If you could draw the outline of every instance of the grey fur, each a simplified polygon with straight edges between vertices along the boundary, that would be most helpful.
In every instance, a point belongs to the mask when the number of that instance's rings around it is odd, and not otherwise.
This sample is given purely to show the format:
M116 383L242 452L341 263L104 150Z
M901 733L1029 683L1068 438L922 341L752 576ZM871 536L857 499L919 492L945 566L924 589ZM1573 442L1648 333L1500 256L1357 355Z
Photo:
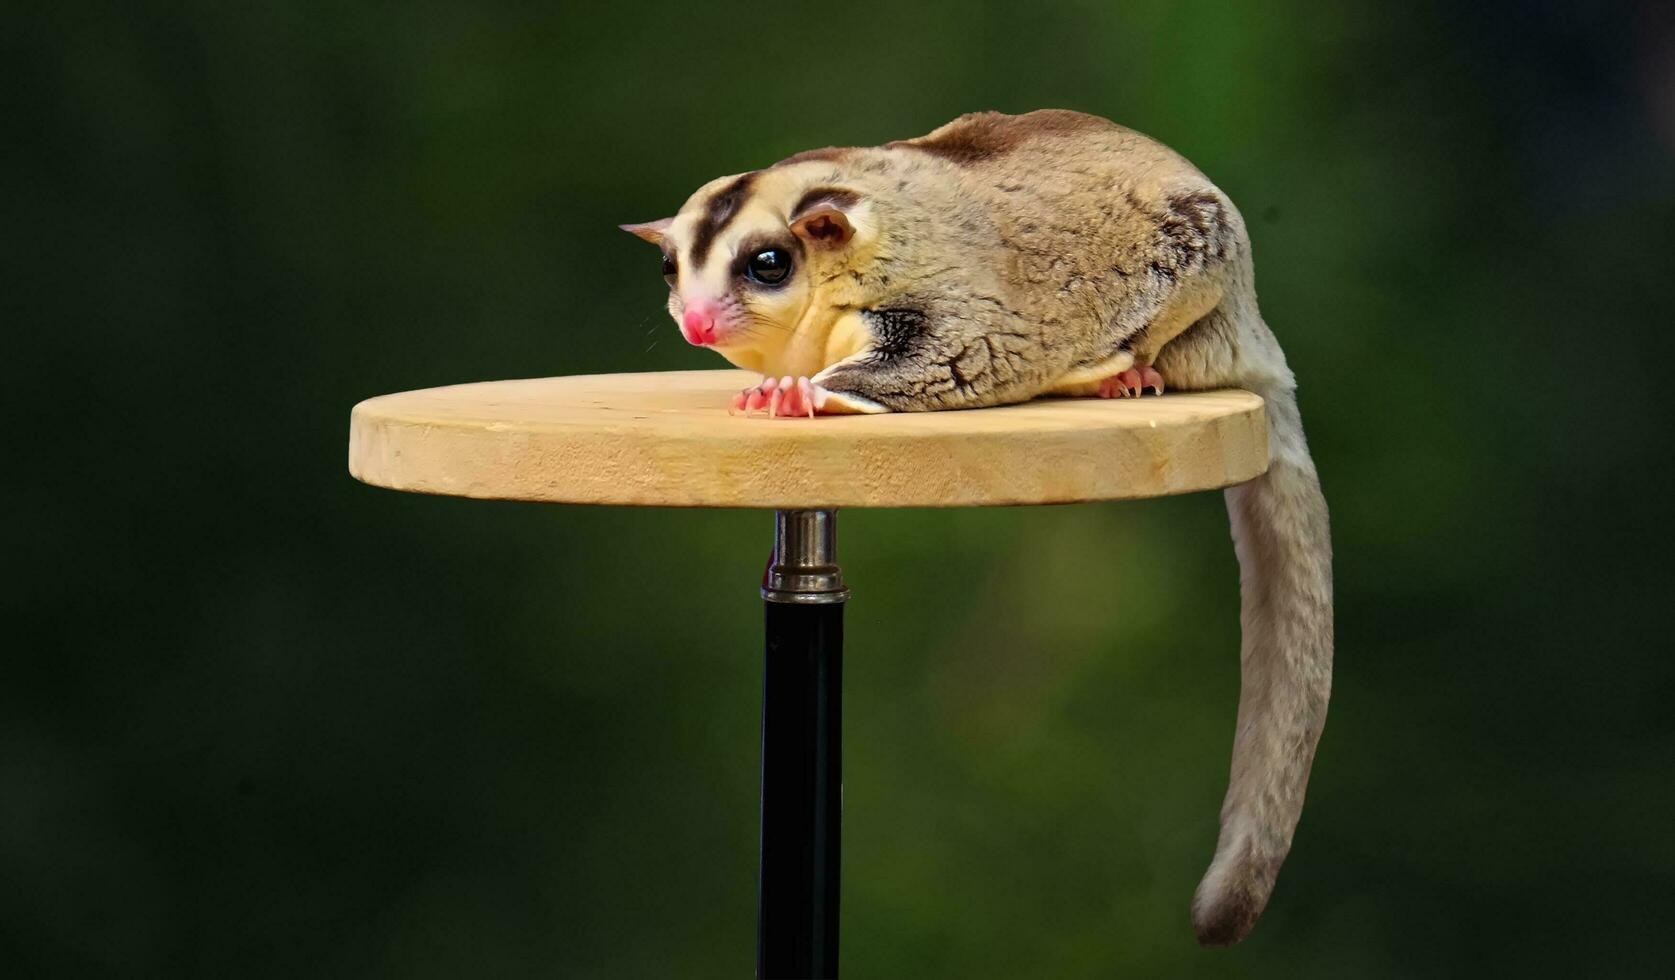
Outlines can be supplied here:
M816 340L788 347L806 361L821 335L846 317L860 317L865 341L857 353L819 361L813 379L850 410L928 411L1006 404L1052 393L1073 393L1134 363L1154 365L1173 389L1243 386L1265 397L1270 429L1270 468L1264 476L1225 493L1241 570L1242 682L1230 777L1216 855L1193 900L1193 923L1201 943L1218 946L1242 940L1262 912L1291 844L1328 702L1333 652L1331 550L1327 510L1297 411L1294 379L1257 306L1249 237L1239 210L1200 172L1169 148L1130 130L1081 113L1047 110L1020 116L966 115L922 138L876 148L811 150L756 175L757 195L781 195L760 212L782 217L813 188L836 187L867 209L865 246L810 250L806 304L782 330L794 338L810 323ZM703 215L726 185L718 180L694 197L682 214ZM748 308L747 292L728 301Z
M1025 118L983 116L950 124L1016 131L1008 149L976 159L943 160L905 144L836 161L844 178L887 206L881 222L885 254L871 274L892 284L879 290L878 306L919 310L924 320L904 336L878 328L873 352L830 368L815 380L898 411L972 407L1024 400L1048 391L1061 376L1097 366L1125 350L1154 365L1176 388L1250 387L1268 399L1273 457L1268 475L1226 493L1243 573L1243 678L1233 765L1217 856L1193 903L1194 926L1202 942L1219 946L1244 938L1264 908L1292 839L1329 696L1332 653L1330 547L1326 509L1296 409L1293 377L1257 306L1249 236L1238 210L1209 180L1177 154L1138 134L1095 119L1043 131Z

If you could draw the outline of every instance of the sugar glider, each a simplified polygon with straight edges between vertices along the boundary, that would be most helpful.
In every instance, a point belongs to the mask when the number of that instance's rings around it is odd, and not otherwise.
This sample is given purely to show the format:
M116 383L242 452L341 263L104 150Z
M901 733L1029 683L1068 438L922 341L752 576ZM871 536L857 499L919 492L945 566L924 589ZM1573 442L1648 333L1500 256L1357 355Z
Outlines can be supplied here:
M1257 305L1250 243L1242 216L1224 194L1183 157L1146 136L1089 114L1046 109L1021 115L969 113L919 138L867 148L829 148L800 153L768 168L714 180L698 190L673 218L622 227L661 248L669 311L686 338L765 378L732 398L734 409L791 420L826 413L914 412L1002 405L1044 396L1140 397L1145 390L1244 387L1265 398L1272 456L1266 475L1226 491L1242 591L1242 681L1230 775L1215 856L1192 901L1192 922L1201 943L1223 946L1243 939L1264 909L1292 840L1329 697L1333 641L1331 557L1327 511L1296 406L1294 378Z

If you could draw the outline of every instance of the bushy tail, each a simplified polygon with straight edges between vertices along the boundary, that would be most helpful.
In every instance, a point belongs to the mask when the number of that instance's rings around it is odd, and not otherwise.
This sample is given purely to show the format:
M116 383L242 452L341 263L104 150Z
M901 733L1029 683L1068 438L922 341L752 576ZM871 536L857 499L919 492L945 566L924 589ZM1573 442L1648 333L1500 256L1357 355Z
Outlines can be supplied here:
M1327 509L1306 444L1293 390L1288 385L1258 392L1266 399L1270 430L1270 468L1261 478L1225 491L1241 576L1242 679L1229 786L1221 812L1221 830L1215 856L1192 901L1192 919L1199 943L1213 946L1230 945L1244 939L1266 906L1300 816L1311 764L1327 711L1333 652L1331 553Z

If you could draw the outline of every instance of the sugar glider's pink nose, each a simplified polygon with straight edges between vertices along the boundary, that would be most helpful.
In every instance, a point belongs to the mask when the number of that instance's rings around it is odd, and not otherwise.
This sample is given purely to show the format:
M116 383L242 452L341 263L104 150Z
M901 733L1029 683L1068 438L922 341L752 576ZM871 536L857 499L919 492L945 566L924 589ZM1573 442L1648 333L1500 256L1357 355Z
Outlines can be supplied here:
M715 320L715 305L707 302L696 302L687 306L683 314L681 326L684 337L689 343L699 346L713 345L717 339Z

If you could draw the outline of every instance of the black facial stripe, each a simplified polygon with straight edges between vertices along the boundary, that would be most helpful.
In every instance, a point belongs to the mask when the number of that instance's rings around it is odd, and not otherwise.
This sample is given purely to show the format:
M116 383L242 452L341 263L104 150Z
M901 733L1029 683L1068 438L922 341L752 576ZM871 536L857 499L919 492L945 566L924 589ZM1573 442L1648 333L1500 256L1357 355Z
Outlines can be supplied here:
M748 195L757 173L753 172L742 175L716 193L707 203L705 212L696 228L691 253L695 266L702 267L715 238L733 218Z

